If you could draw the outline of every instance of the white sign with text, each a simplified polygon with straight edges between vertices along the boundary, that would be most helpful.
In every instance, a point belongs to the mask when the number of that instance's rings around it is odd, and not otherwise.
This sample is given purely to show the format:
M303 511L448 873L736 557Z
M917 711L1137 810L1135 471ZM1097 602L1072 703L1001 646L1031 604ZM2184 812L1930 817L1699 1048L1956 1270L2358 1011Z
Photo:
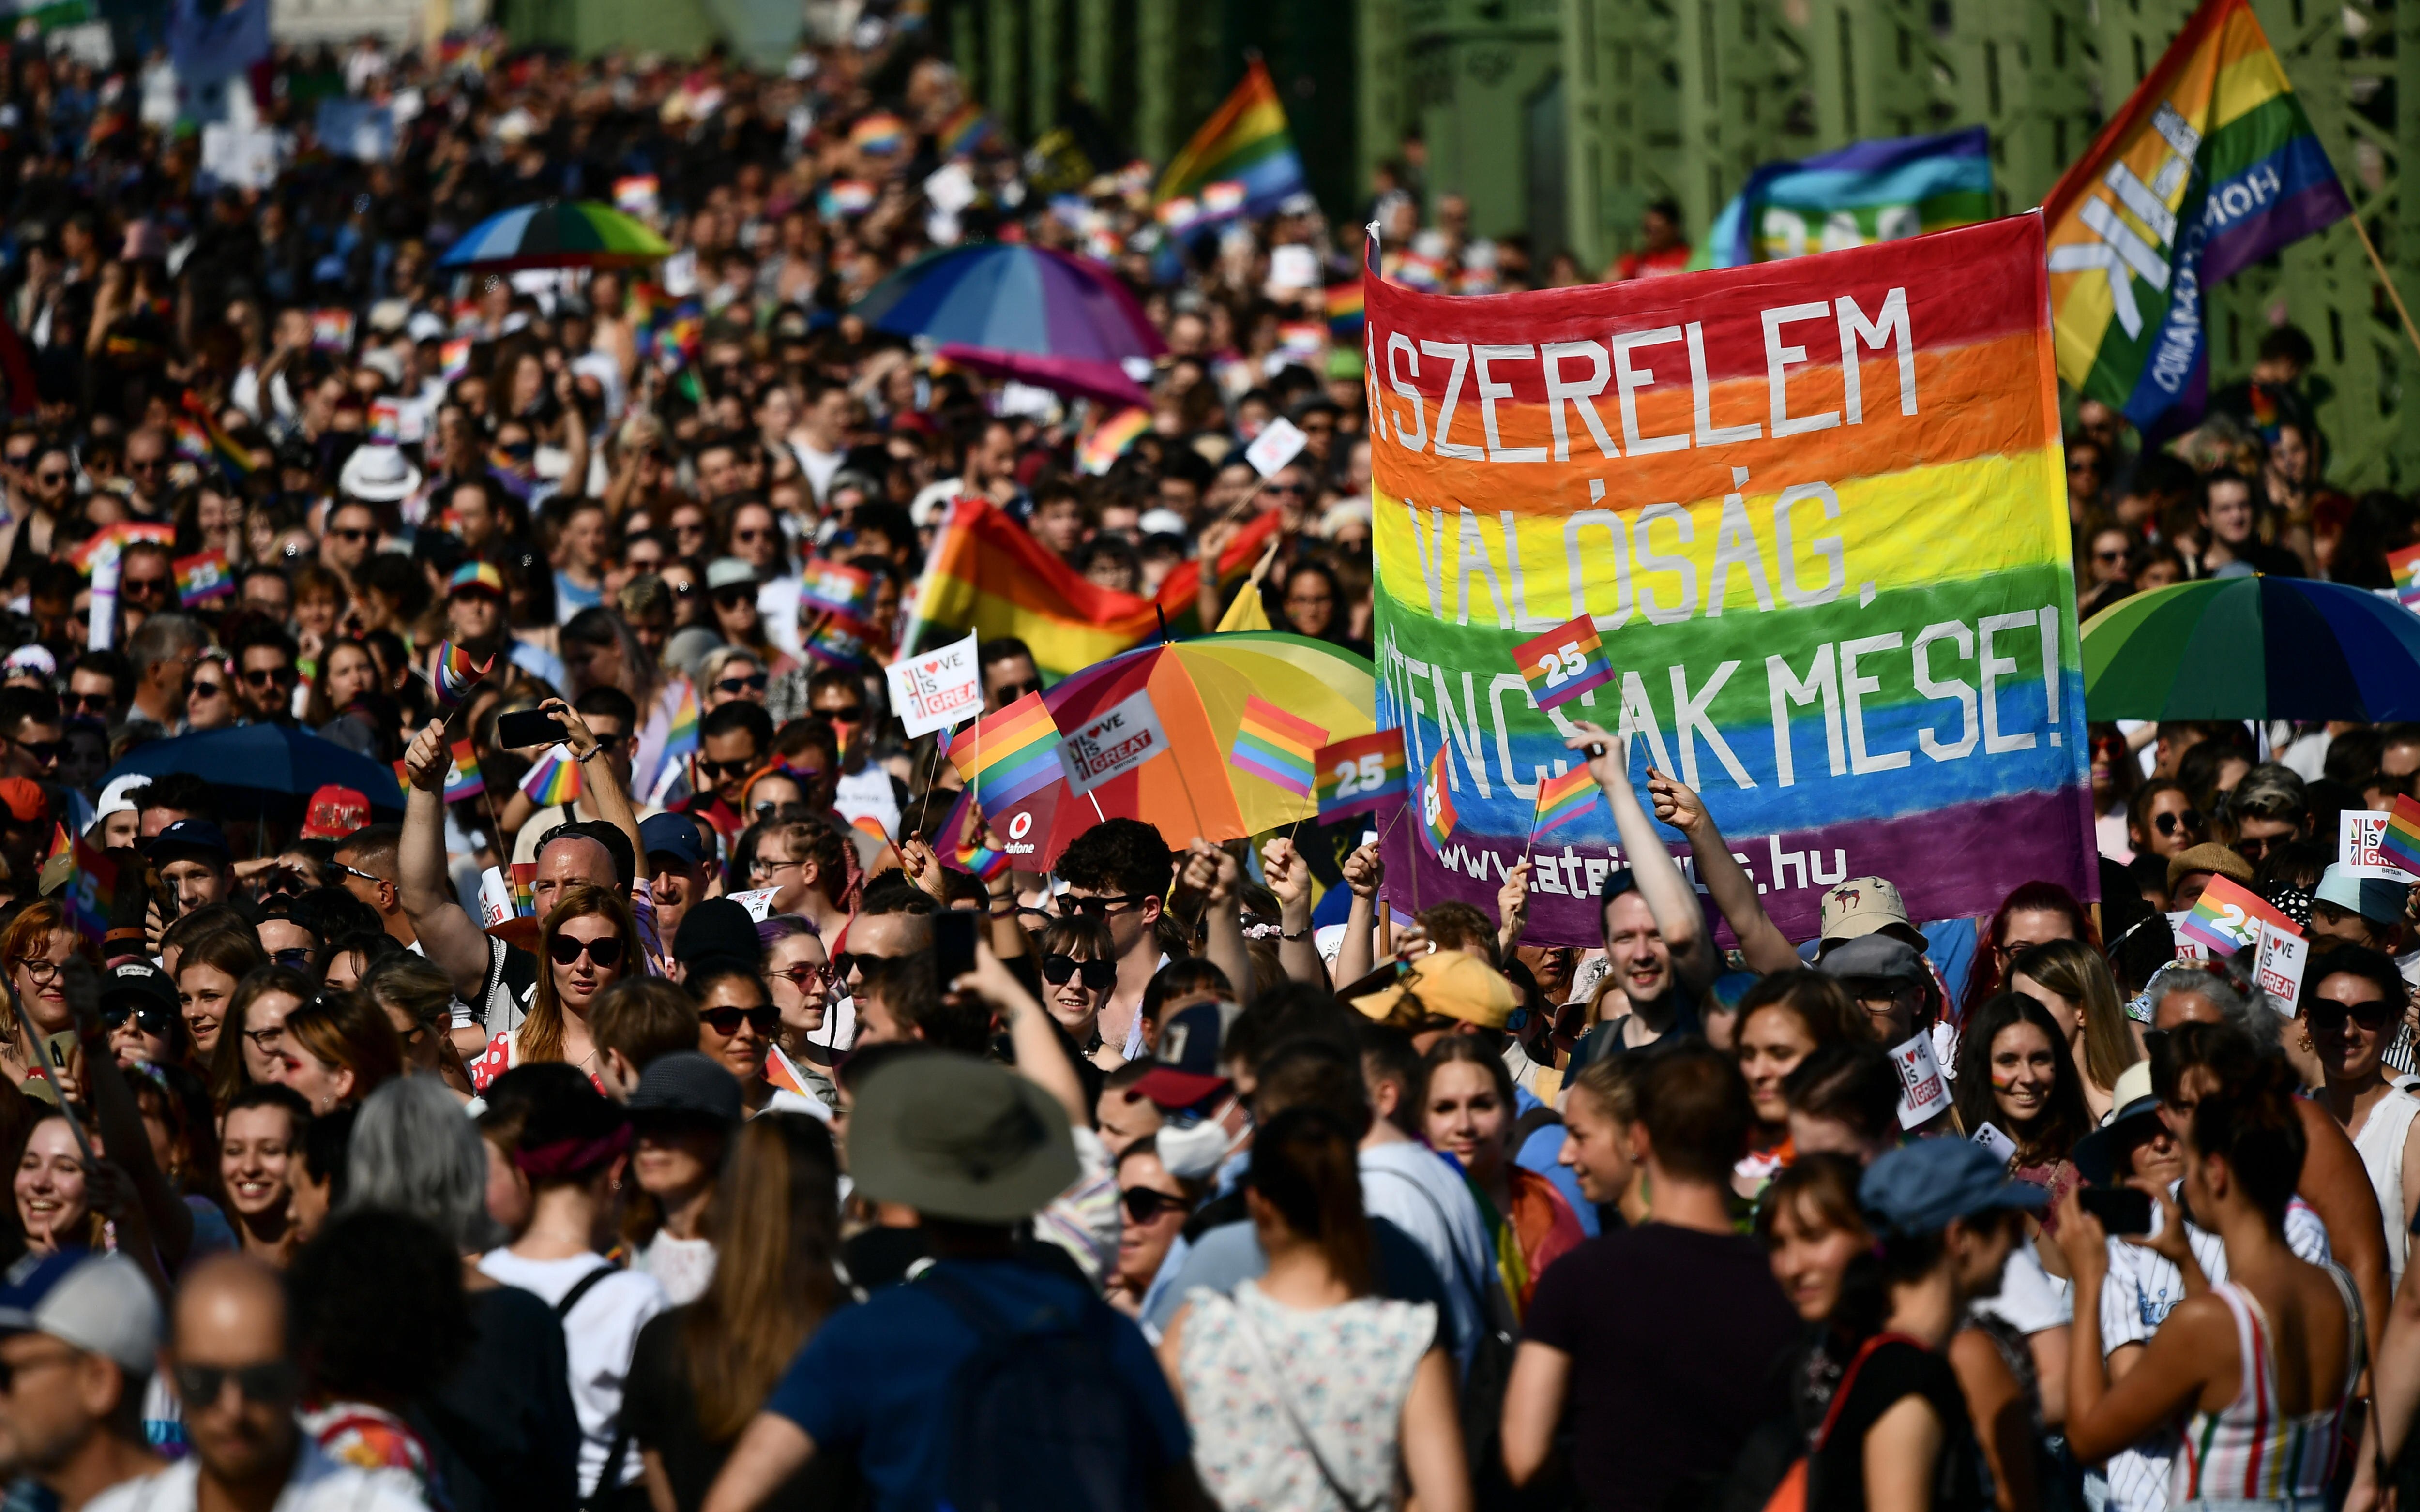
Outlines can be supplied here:
M1168 738L1146 692L1137 692L1063 736L1058 750L1069 787L1078 794L1088 794L1107 781L1167 751Z
M915 656L898 659L885 670L892 706L911 738L963 721L980 713L983 702L976 637L970 635L961 640Z
M2310 950L2310 942L2303 936L2282 930L2266 919L2258 921L2256 985L2271 998L2273 1007L2289 1018L2295 1013Z
M2380 846L2391 814L2384 810L2346 810L2339 813L2339 838L2337 864L2356 877L2401 880L2405 873L2380 855Z
M1891 1049L1890 1056L1903 1086L1899 1107L1899 1117L1902 1129L1914 1129L1950 1108L1952 1099L1947 1079L1942 1073L1929 1031L1921 1032Z

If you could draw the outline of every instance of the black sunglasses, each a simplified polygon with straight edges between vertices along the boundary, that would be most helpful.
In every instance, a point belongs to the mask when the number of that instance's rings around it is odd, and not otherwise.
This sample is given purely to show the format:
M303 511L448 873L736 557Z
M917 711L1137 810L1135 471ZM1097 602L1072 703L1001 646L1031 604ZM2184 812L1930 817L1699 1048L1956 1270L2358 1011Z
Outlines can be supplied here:
M265 669L248 669L242 674L245 682L254 687L290 685L299 679L298 670L289 665Z
M842 980L876 969L892 958L862 952L840 951L831 957L831 968L835 980Z
M1086 917L1105 918L1115 913L1140 907L1143 899L1139 895L1119 894L1083 897L1066 896L1061 900L1063 906Z
M701 758L697 764L700 773L711 779L744 776L758 764L753 758L727 761L718 761Z
M612 969L620 964L623 946L619 935L609 935L587 941L566 933L558 933L549 942L549 955L555 964L567 966L573 964L585 953L596 966L601 969Z
M1004 684L995 690L995 697L1002 707L1029 694L1042 691L1043 683L1037 678L1015 683Z
M106 715L116 707L116 695L107 693L70 693L61 696L60 701L64 711L70 715L78 713L100 716Z
M165 1038L178 1016L173 1010L159 1008L136 1008L123 1000L103 1005L101 1011L104 1026L113 1033L123 1027L131 1018L143 1033L155 1038Z
M752 676L721 678L712 686L719 691L736 695L749 691L762 692L768 687L769 678L768 674L760 672Z
M1107 959L1078 961L1064 953L1053 953L1044 956L1040 969L1045 980L1053 985L1062 985L1079 974L1083 987L1091 991L1104 991L1116 984L1117 962Z
M760 1037L769 1039L779 1030L779 1011L769 1005L749 1009L727 1007L700 1010L699 1020L718 1035L727 1039L737 1034L743 1022L752 1027Z
M299 1369L291 1361L276 1360L240 1366L178 1365L174 1372L181 1403L188 1414L218 1404L226 1384L232 1381L245 1400L261 1405L282 1405L292 1401L299 1394L301 1380Z
M864 705L861 702L835 708L810 710L811 716L840 723L857 723L862 721L865 714Z
M2321 998L2313 1002L2304 1010L2309 1027L2334 1032L2342 1031L2349 1020L2368 1031L2377 1031L2388 1022L2393 1011L2392 1005L2381 1000L2350 1005Z
M1153 1189L1140 1187L1125 1191L1120 1198L1128 1220L1139 1225L1148 1224L1168 1211L1190 1211L1192 1205L1186 1199Z
M2202 825L2202 817L2196 810L2188 809L2180 812L2164 812L2155 816L2154 824L2163 836L2175 834L2180 825L2189 829L2199 829Z

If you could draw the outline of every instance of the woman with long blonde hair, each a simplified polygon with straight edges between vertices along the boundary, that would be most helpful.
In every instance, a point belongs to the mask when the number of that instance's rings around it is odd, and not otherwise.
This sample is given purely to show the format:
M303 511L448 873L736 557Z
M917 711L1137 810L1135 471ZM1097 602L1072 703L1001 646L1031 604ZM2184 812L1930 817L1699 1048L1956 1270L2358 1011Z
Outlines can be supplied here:
M529 1011L519 1026L495 1036L471 1071L473 1086L483 1093L489 1083L514 1066L545 1061L566 1061L598 1083L601 1061L588 1027L588 1012L604 990L627 976L644 969L635 924L627 901L612 888L582 883L565 886L542 924L540 969Z
M2096 1121L2111 1112L2117 1077L2144 1056L2135 1026L2125 1016L2115 980L2102 954L2079 939L2055 939L2022 950L2009 961L2010 990L2040 1001L2065 1031L2064 1048L2081 1073L2087 1107Z

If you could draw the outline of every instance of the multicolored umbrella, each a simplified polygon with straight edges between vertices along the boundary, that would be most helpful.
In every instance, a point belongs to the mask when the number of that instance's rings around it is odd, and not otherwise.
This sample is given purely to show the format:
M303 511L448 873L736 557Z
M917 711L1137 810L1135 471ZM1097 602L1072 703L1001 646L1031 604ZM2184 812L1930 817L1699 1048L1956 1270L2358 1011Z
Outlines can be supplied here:
M448 272L534 269L618 267L651 263L670 256L672 248L644 224L610 207L598 203L550 199L510 209L483 221L457 240L439 262L439 269Z
M2396 600L2366 590L2314 579L2259 576L2194 581L2131 596L2096 614L2080 631L2089 718L2353 720L2366 722L2420 719L2420 616Z
M1104 267L1060 252L1016 243L973 243L932 253L881 282L855 308L855 313L880 331L931 340L944 361L1052 390L1128 405L1147 402L1142 390L1123 365L1128 358L1155 359L1166 349L1133 295Z

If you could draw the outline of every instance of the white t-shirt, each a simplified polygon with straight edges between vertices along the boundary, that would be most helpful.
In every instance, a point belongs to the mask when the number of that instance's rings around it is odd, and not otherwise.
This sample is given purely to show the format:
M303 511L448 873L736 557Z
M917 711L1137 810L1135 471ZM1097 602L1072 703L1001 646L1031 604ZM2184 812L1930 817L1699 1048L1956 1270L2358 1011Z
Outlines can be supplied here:
M657 1280L673 1306L686 1305L700 1297L714 1274L717 1257L713 1242L704 1239L680 1239L660 1228L647 1245L635 1254L633 1269Z
M569 1369L569 1384L581 1427L580 1471L582 1497L591 1496L602 1471L619 1419L625 1384L638 1332L647 1321L670 1306L664 1288L651 1274L619 1270L589 1289L563 1321ZM532 1260L500 1248L482 1257L478 1269L491 1279L533 1292L552 1307L592 1272L611 1263L594 1254L551 1260ZM641 1479L641 1457L633 1444L626 1445L618 1485L628 1485Z
M845 453L824 453L802 440L792 440L791 447L812 488L816 502L821 505L827 498L831 481L845 461Z
M295 1468L274 1504L272 1512L427 1512L427 1504L411 1474L397 1470L366 1470L336 1461L322 1451L307 1433L302 1433ZM85 1504L88 1512L194 1512L198 1504L199 1459L188 1457L155 1473L115 1486Z
M2002 1274L1999 1291L1993 1297L1977 1299L1970 1306L1974 1313L1998 1319L2026 1336L2071 1323L2071 1283L2048 1274L2031 1242L2024 1242L2013 1248Z

